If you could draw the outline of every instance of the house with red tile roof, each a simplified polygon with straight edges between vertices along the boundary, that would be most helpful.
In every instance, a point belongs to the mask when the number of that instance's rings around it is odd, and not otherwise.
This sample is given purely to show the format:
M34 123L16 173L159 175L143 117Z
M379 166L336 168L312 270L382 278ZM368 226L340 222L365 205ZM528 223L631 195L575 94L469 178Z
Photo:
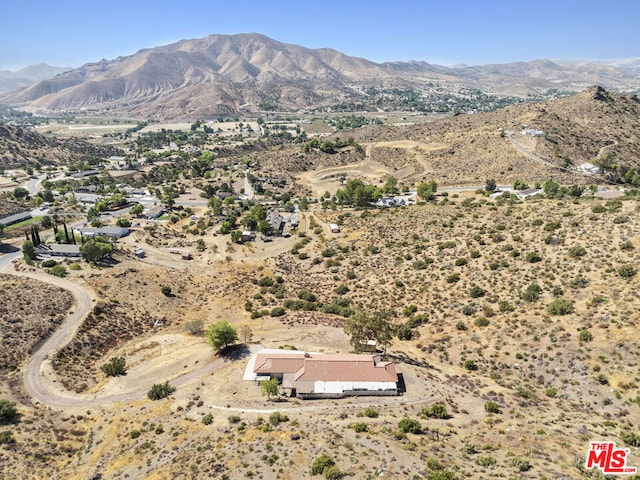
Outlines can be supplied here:
M316 398L340 398L345 396L366 395L398 395L398 375L393 362L383 361L380 354L326 354L309 352L266 349L254 355L247 366L244 379L259 381L276 377L281 383L282 388L294 396L305 399Z

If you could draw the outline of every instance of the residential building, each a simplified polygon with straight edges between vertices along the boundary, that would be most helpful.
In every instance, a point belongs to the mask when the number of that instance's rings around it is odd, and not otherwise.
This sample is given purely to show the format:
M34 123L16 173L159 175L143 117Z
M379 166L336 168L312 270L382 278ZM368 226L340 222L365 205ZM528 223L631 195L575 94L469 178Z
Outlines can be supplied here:
M79 228L78 230L82 236L86 238L101 237L111 238L116 239L121 238L129 234L130 232L129 228L119 227L114 227L104 226L106 227L94 228L89 227Z
M263 349L252 357L245 371L244 379L259 381L276 377L281 383L282 388L292 395L303 399L322 398L341 398L347 396L389 396L398 395L398 375L393 362L383 361L380 354L329 354L269 349Z

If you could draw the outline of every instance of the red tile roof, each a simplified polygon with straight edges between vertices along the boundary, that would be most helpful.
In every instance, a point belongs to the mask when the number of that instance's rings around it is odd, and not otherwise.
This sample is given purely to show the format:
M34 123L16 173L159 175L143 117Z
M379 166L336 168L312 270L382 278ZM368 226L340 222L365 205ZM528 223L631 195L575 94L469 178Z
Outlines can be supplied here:
M295 381L345 381L368 382L398 382L395 366L392 362L382 362L380 355L370 354L313 354L302 352L292 352L290 353L258 353L256 359L254 373L288 374L295 373Z

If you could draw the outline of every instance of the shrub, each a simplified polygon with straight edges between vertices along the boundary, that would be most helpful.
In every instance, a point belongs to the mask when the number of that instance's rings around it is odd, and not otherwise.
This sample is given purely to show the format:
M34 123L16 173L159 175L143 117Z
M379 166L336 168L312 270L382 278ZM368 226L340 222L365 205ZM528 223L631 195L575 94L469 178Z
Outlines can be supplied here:
M196 319L187 323L185 326L186 330L189 334L198 336L203 334L204 332L203 320L199 319Z
M573 302L569 300L562 298L556 298L547 306L547 310L550 315L565 315L573 312Z
M311 302L315 302L316 301L316 297L313 293L308 290L304 289L306 290L300 290L297 295L299 299L304 300Z
M590 331L586 330L581 330L579 336L580 341L585 342L589 342L593 340L593 335Z
M514 311L515 309L509 302L505 300L501 300L498 304L500 313L505 313Z
M277 317L285 315L286 312L284 308L282 307L275 307L270 311L270 315L273 317Z
M257 285L263 287L271 287L274 283L273 279L267 276L263 277L262 277L258 280L257 281Z
M606 209L604 205L600 204L596 205L595 204L592 208L592 212L595 213L602 213L606 212Z
M366 423L362 422L358 422L353 425L353 427L356 433L368 432L368 427Z
M162 399L167 397L177 389L170 385L168 381L163 384L154 384L148 392L148 398L152 400L157 400Z
M52 259L48 259L48 260L43 261L41 265L46 268L50 268L55 266L59 264L56 261Z
M466 304L462 309L462 313L467 316L471 316L472 315L476 312L476 308L475 305L471 304Z
M349 288L344 284L339 284L339 285L335 287L334 292L339 295L343 295L349 292Z
M228 417L228 420L230 424L236 424L240 422L241 420L242 419L238 416L236 415L232 415Z
M583 246L579 245L574 245L576 246L571 247L568 252L571 257L574 258L579 258L585 255L586 255L587 251L586 250Z
M486 317L478 317L474 322L475 325L479 327L484 327L488 326L490 322L489 321Z
M510 458L509 463L510 465L517 468L520 472L525 472L531 469L532 467L528 460L518 456L517 456Z
M210 413L206 414L205 414L202 419L202 423L205 425L209 425L212 423L213 419L213 415Z
M536 251L532 251L534 252L528 252L525 257L527 262L532 263L536 263L541 261L542 259L541 255Z
M420 422L417 420L406 417L399 421L398 427L401 432L406 433L410 433L419 434L422 430Z
M10 423L16 420L18 416L15 403L5 399L0 399L0 424L5 424Z
M468 262L466 258L462 257L463 258L458 258L455 263L456 266L463 266L467 265Z
M495 465L497 461L494 457L490 456L484 456L486 457L481 457L476 460L476 464L483 467L489 467Z
M557 388L553 387L549 387L545 392L546 396L550 397L551 398L555 398L557 395Z
M463 365L465 369L470 371L474 371L478 369L478 367L475 361L473 360L466 360Z
M399 340L406 340L404 341L410 340L414 337L414 333L411 328L407 325L405 324L401 324L396 327L394 332L396 336Z
M486 290L477 285L474 285L470 290L470 294L471 298L478 298L483 296L486 294Z
M10 431L2 431L4 432L0 432L0 444L4 445L5 444L15 444L16 442L15 438L13 437L13 433Z
M619 267L617 272L620 277L626 278L630 278L636 275L637 272L634 266L629 264L626 264Z
M333 465L324 470L323 472L323 476L324 476L326 480L337 480L341 479L344 475L339 469L337 466Z
M460 279L460 275L457 273L453 273L446 277L447 284L448 283L455 283L459 281Z
M423 260L418 260L413 263L413 268L417 270L427 269L427 263Z
M620 437L624 442L633 447L639 447L640 445L640 434L635 434L637 433L627 431L623 431L622 433L621 431Z
M280 423L285 422L289 420L288 416L279 412L274 412L270 414L269 421L272 425L277 425Z
M371 407L367 407L362 413L363 416L370 418L377 418L379 414L377 410L375 408Z
M101 369L105 375L112 377L126 375L126 362L125 358L121 357L112 357L108 362L101 366Z
M487 413L492 413L496 414L500 413L500 409L499 405L495 402L491 401L487 401L484 405L484 408Z
M448 413L445 405L440 403L436 403L430 407L426 407L422 409L422 413L426 416L430 418L445 419L452 418Z
M67 272L66 273L66 268L62 265L56 264L51 268L47 270L47 273L57 276L62 278L66 276Z
M532 284L527 287L527 288L523 293L522 298L523 296L523 299L529 302L533 302L537 300L542 292L542 288L538 285L536 284Z
M456 480L456 479L455 475L451 472L447 470L439 470L429 474L427 477L427 480Z
M324 453L315 459L312 465L311 471L311 475L317 475L322 474L327 469L334 466L335 464L334 460Z

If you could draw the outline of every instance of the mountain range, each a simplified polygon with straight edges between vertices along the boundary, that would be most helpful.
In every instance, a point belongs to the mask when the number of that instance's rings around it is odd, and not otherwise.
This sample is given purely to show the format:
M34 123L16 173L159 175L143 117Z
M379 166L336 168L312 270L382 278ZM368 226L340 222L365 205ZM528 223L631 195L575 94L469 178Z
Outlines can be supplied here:
M15 90L43 80L47 80L59 74L72 69L71 67L56 67L41 63L41 64L28 66L16 71L0 71L0 93Z
M183 40L169 45L141 50L133 55L88 64L0 95L0 102L34 112L103 114L165 119L191 119L265 110L294 111L346 103L358 103L367 99L372 89L408 89L424 94L439 92L467 95L469 89L493 96L537 97L551 91L576 92L597 84L624 93L640 92L640 67L636 59L616 64L565 62L542 60L495 65L446 67L417 61L377 63L361 58L352 57L331 49L313 49L282 43L257 33L231 35L211 35L201 39Z

